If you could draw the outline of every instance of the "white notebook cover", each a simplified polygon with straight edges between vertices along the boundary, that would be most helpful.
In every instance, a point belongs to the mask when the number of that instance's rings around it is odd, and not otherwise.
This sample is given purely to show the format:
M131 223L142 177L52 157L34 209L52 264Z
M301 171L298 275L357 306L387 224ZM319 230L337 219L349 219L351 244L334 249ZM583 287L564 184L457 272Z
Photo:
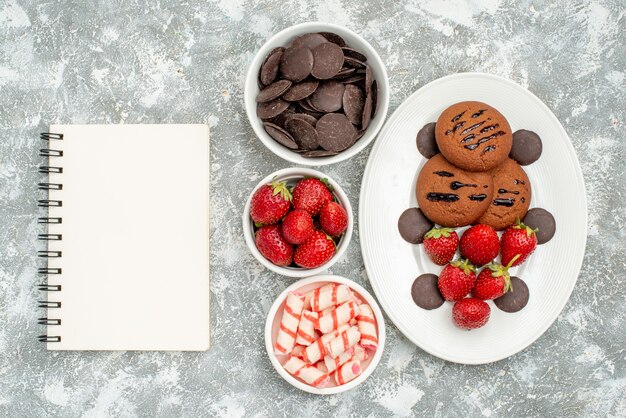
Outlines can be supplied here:
M62 241L48 241L48 249L62 251L62 258L48 258L48 267L61 267L61 275L48 275L48 284L61 284L60 292L48 292L48 300L61 302L61 308L48 309L47 318L61 318L61 325L47 326L48 336L61 336L61 342L47 342L49 350L207 350L209 346L209 138L207 125L51 125L50 132L64 134L63 140L51 140L47 147L64 151L62 157L50 157L50 166L63 166L63 174L49 174L49 182L63 184L63 190L49 192L49 199L62 200L62 207L50 207L48 217L62 217L62 224L49 224L48 234L62 234Z

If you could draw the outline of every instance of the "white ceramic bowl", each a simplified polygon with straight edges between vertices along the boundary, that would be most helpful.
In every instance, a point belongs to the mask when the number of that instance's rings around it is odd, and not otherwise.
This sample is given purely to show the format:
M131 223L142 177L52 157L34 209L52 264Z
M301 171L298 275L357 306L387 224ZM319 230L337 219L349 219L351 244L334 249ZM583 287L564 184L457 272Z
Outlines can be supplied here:
M252 191L245 205L243 213L243 228L245 241L254 257L262 264L269 269L277 273L285 276L301 278L316 275L325 271L333 265L345 252L350 242L353 231L353 218L352 207L346 194L340 186L333 179L321 172L307 168L287 168L275 172L269 175L256 185ZM309 177L326 178L333 189L333 193L339 203L346 211L348 215L348 227L338 242L334 256L326 263L319 267L312 269L308 269L297 267L286 267L278 266L269 261L260 253L255 244L254 227L254 223L250 216L250 206L252 197L255 191L263 185L271 183L274 178L280 181L285 181L290 187L294 186L296 182L305 177Z
M350 158L365 148L375 137L381 128L387 115L389 100L389 81L383 61L371 45L356 33L344 27L328 23L318 22L307 22L290 27L278 33L268 40L259 50L250 65L245 82L244 91L244 103L248 118L256 134L266 147L281 158L296 164L318 166L340 162ZM377 82L378 88L378 110L376 115L371 121L363 137L358 140L353 146L335 156L312 158L305 158L278 143L266 133L256 112L257 105L256 98L260 90L257 81L260 67L270 51L276 47L285 46L296 36L314 32L332 32L342 37L349 46L365 54L368 58L367 62L372 69L373 77Z
M384 348L386 335L383 314L374 298L364 288L353 281L340 276L330 275L321 275L300 280L294 283L282 292L277 298L268 313L265 329L265 344L268 355L272 364L280 376L295 387L310 393L323 395L340 393L352 389L365 381L374 370L381 359ZM273 349L280 325L281 315L288 293L296 291L300 293L305 293L329 282L334 282L347 285L365 302L371 306L374 312L377 324L378 336L378 346L373 355L369 351L370 357L362 363L363 371L357 378L341 386L336 386L332 377L328 387L318 388L311 386L292 376L282 366L289 356L276 356Z

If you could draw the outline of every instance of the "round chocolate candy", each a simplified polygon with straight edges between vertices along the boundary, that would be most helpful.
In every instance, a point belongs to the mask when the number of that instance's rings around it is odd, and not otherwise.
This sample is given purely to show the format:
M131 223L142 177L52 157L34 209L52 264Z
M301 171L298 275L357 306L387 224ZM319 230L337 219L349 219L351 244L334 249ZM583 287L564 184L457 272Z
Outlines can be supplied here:
M293 46L286 49L281 56L280 65L280 72L283 78L287 79L294 82L300 82L310 75L313 64L313 56L311 50L308 48L300 46Z
M320 81L310 79L299 83L293 84L291 86L282 96L283 100L292 101L298 101L304 99L312 94L318 87Z
M295 113L295 111L292 105L285 110L277 116L271 119L265 120L266 122L270 122L281 127L284 127L285 121L286 123L287 118Z
M419 208L409 208L402 213L398 221L398 229L401 236L407 242L414 244L419 244L423 242L424 234L434 227L434 223L427 218Z
M344 79L356 72L356 68L346 67L342 67L342 69L332 78L339 79Z
M521 279L517 277L510 277L512 290L506 293L502 296L494 300L494 304L501 310L505 312L512 313L517 312L524 308L527 304L529 299L529 290L525 282Z
M366 96L363 108L361 127L361 129L365 130L368 126L371 120L373 105L371 92L366 95Z
M371 88L372 102L372 116L370 117L374 118L377 112L378 108L378 92L377 81L373 79Z
M298 146L293 137L285 130L279 126L268 122L264 122L263 126L267 133L280 144L290 149L297 149Z
M357 125L361 123L365 99L365 95L361 89L357 86L352 84L345 85L345 90L343 96L343 109L346 116L352 124Z
M344 79L341 79L341 82L345 84L351 84L359 82L365 79L365 74L357 73L356 73Z
M259 73L259 80L262 85L266 86L272 83L276 78L278 74L279 66L282 55L285 48L279 46L270 52L261 66Z
M418 131L416 138L416 142L418 150L425 158L429 159L439 153L439 149L436 142L435 133L435 127L436 123L432 122L425 125Z
M338 154L338 152L323 150L319 149L317 150L307 151L300 154L304 157L309 158L324 157L329 156L333 156Z
M312 50L318 46L325 43L329 43L328 39L320 33L308 33L295 38L292 42L292 46L305 47Z
M340 152L346 149L352 145L356 139L357 131L344 114L338 113L328 113L320 118L316 125L316 129L319 135L319 143L322 148L328 151Z
M371 68L368 64L365 69L365 90L367 94L370 94L372 90L373 75L371 69Z
M537 229L536 235L538 244L543 244L551 240L556 231L556 225L555 220L552 214L543 208L533 208L528 211L522 221L523 223L533 229Z
M288 80L279 80L275 82L262 89L257 96L256 102L267 102L275 99L279 97L289 89L292 83Z
M319 34L325 37L328 41L338 45L341 47L345 47L346 45L345 40L340 36L336 34L329 32L320 32Z
M438 277L434 274L422 274L416 278L411 287L411 296L416 305L424 309L429 310L435 309L443 305L444 301L445 301L438 288Z
M367 57L358 51L354 50L353 48L347 47L343 47L342 49L343 53L346 57L350 57L362 62L366 61Z
M328 113L337 111L341 109L345 87L341 82L331 80L320 83L320 85L316 91L312 95L308 97L308 103L313 109Z
M312 51L314 62L311 72L311 75L316 78L324 80L329 79L337 75L342 68L344 60L343 52L339 46L333 43L327 42L314 48Z
M365 69L367 65L363 62L351 57L347 56L344 59L344 64L358 69Z
M291 119L300 119L305 121L314 127L317 123L317 119L314 117L308 114L302 113L292 113L285 118L285 122L284 123L288 122Z
M315 128L309 122L296 118L292 118L285 123L285 128L293 138L299 149L306 150L315 150L319 145L318 133Z
M534 132L522 129L513 133L512 146L509 156L523 166L528 165L536 161L540 158L542 151L542 142L539 136Z
M276 117L284 111L289 107L290 103L279 98L268 102L258 103L257 108L257 115L262 119L268 119Z

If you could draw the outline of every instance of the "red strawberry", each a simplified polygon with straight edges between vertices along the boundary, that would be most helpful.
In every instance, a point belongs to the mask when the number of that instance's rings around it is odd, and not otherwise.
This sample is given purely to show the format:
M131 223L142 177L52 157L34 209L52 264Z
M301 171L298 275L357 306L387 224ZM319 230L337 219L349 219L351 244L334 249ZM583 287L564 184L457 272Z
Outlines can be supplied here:
M253 195L251 200L250 211L251 217L257 226L267 225L272 224L277 222L285 216L289 210L292 197L284 182L273 181L271 184L261 186Z
M316 178L305 178L297 184L293 191L293 203L295 208L307 210L312 216L316 216L325 204L333 200L333 196L327 184L327 179L320 180Z
M335 252L335 244L331 237L327 236L325 233L316 230L307 241L296 248L294 256L294 262L298 265L305 268L315 268L321 266L331 259Z
M460 241L460 249L461 255L467 259L476 266L481 266L486 264L496 258L500 250L500 242L496 231L490 226L482 224L478 224L467 229L463 234Z
M507 265L513 260L514 256L519 254L520 257L515 260L511 266L516 266L522 264L533 252L537 245L536 231L525 225L518 219L515 225L509 227L503 232L501 243L501 263Z
M347 229L348 223L348 215L346 211L342 206L333 201L332 201L325 204L320 211L319 217L321 228L328 234L332 236L339 236Z
M455 303L452 310L453 319L456 325L461 328L469 330L479 328L483 326L487 323L490 316L490 308L488 304L481 300L473 298L464 298Z
M282 234L286 241L291 244L302 244L310 237L314 230L312 217L307 211L300 209L295 209L289 212L283 220L282 225Z
M510 278L508 270L511 266L519 257L519 255L515 255L505 267L498 263L491 263L482 270L478 276L471 294L476 298L483 300L500 298L499 297L512 290Z
M453 229L444 227L440 228L433 228L425 234L423 242L425 251L436 265L444 265L450 262L456 253L459 241L457 233Z
M274 264L280 266L287 266L291 264L293 256L293 247L285 241L280 231L280 226L275 224L261 227L257 231L255 235L256 246L263 256Z
M439 276L438 285L440 291L445 300L454 301L464 298L472 289L476 278L475 273L475 268L466 260L461 259L451 262L445 266Z

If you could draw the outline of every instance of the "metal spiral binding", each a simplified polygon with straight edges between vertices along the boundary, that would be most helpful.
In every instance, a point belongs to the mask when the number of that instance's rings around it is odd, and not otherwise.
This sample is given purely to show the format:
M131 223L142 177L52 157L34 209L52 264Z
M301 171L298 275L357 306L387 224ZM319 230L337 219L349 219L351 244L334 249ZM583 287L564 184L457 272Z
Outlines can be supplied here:
M62 218L58 217L42 217L38 218L38 223L43 224L58 224L62 223Z
M41 148L39 151L39 156L49 158L58 158L63 157L63 150L48 148ZM63 174L63 167L58 165L40 165L38 172L44 174ZM64 189L62 183L42 182L37 185L38 190L51 191L60 191ZM46 260L52 258L61 258L63 252L54 250L46 250L42 251L38 251L38 257ZM38 199L38 207L62 207L62 200L54 199ZM62 290L62 285L57 285L45 283L41 283L36 286L38 290L46 292L58 292ZM46 266L38 268L38 274L46 276L62 274L62 268L54 268ZM38 301L38 308L52 309L61 308L61 302L55 301L42 300ZM38 235L38 240L45 241L62 241L62 234L43 233ZM40 133L40 140L50 141L63 140L63 133ZM42 317L36 322L40 325L48 326L61 325L61 319ZM62 218L60 217L38 217L38 224L62 224ZM38 341L48 343L61 342L61 336L45 335L38 335Z
M62 201L58 200L38 200L38 206L41 207L61 207L62 205Z
M38 337L38 341L41 342L61 342L61 337L59 336L55 336L41 335Z
M41 190L61 190L63 189L63 185L58 183L38 183L38 189Z
M48 149L40 149L39 155L41 156L48 157L61 157L63 156L63 152L62 150Z
M51 166L40 166L39 169L39 173L63 173L63 167Z

